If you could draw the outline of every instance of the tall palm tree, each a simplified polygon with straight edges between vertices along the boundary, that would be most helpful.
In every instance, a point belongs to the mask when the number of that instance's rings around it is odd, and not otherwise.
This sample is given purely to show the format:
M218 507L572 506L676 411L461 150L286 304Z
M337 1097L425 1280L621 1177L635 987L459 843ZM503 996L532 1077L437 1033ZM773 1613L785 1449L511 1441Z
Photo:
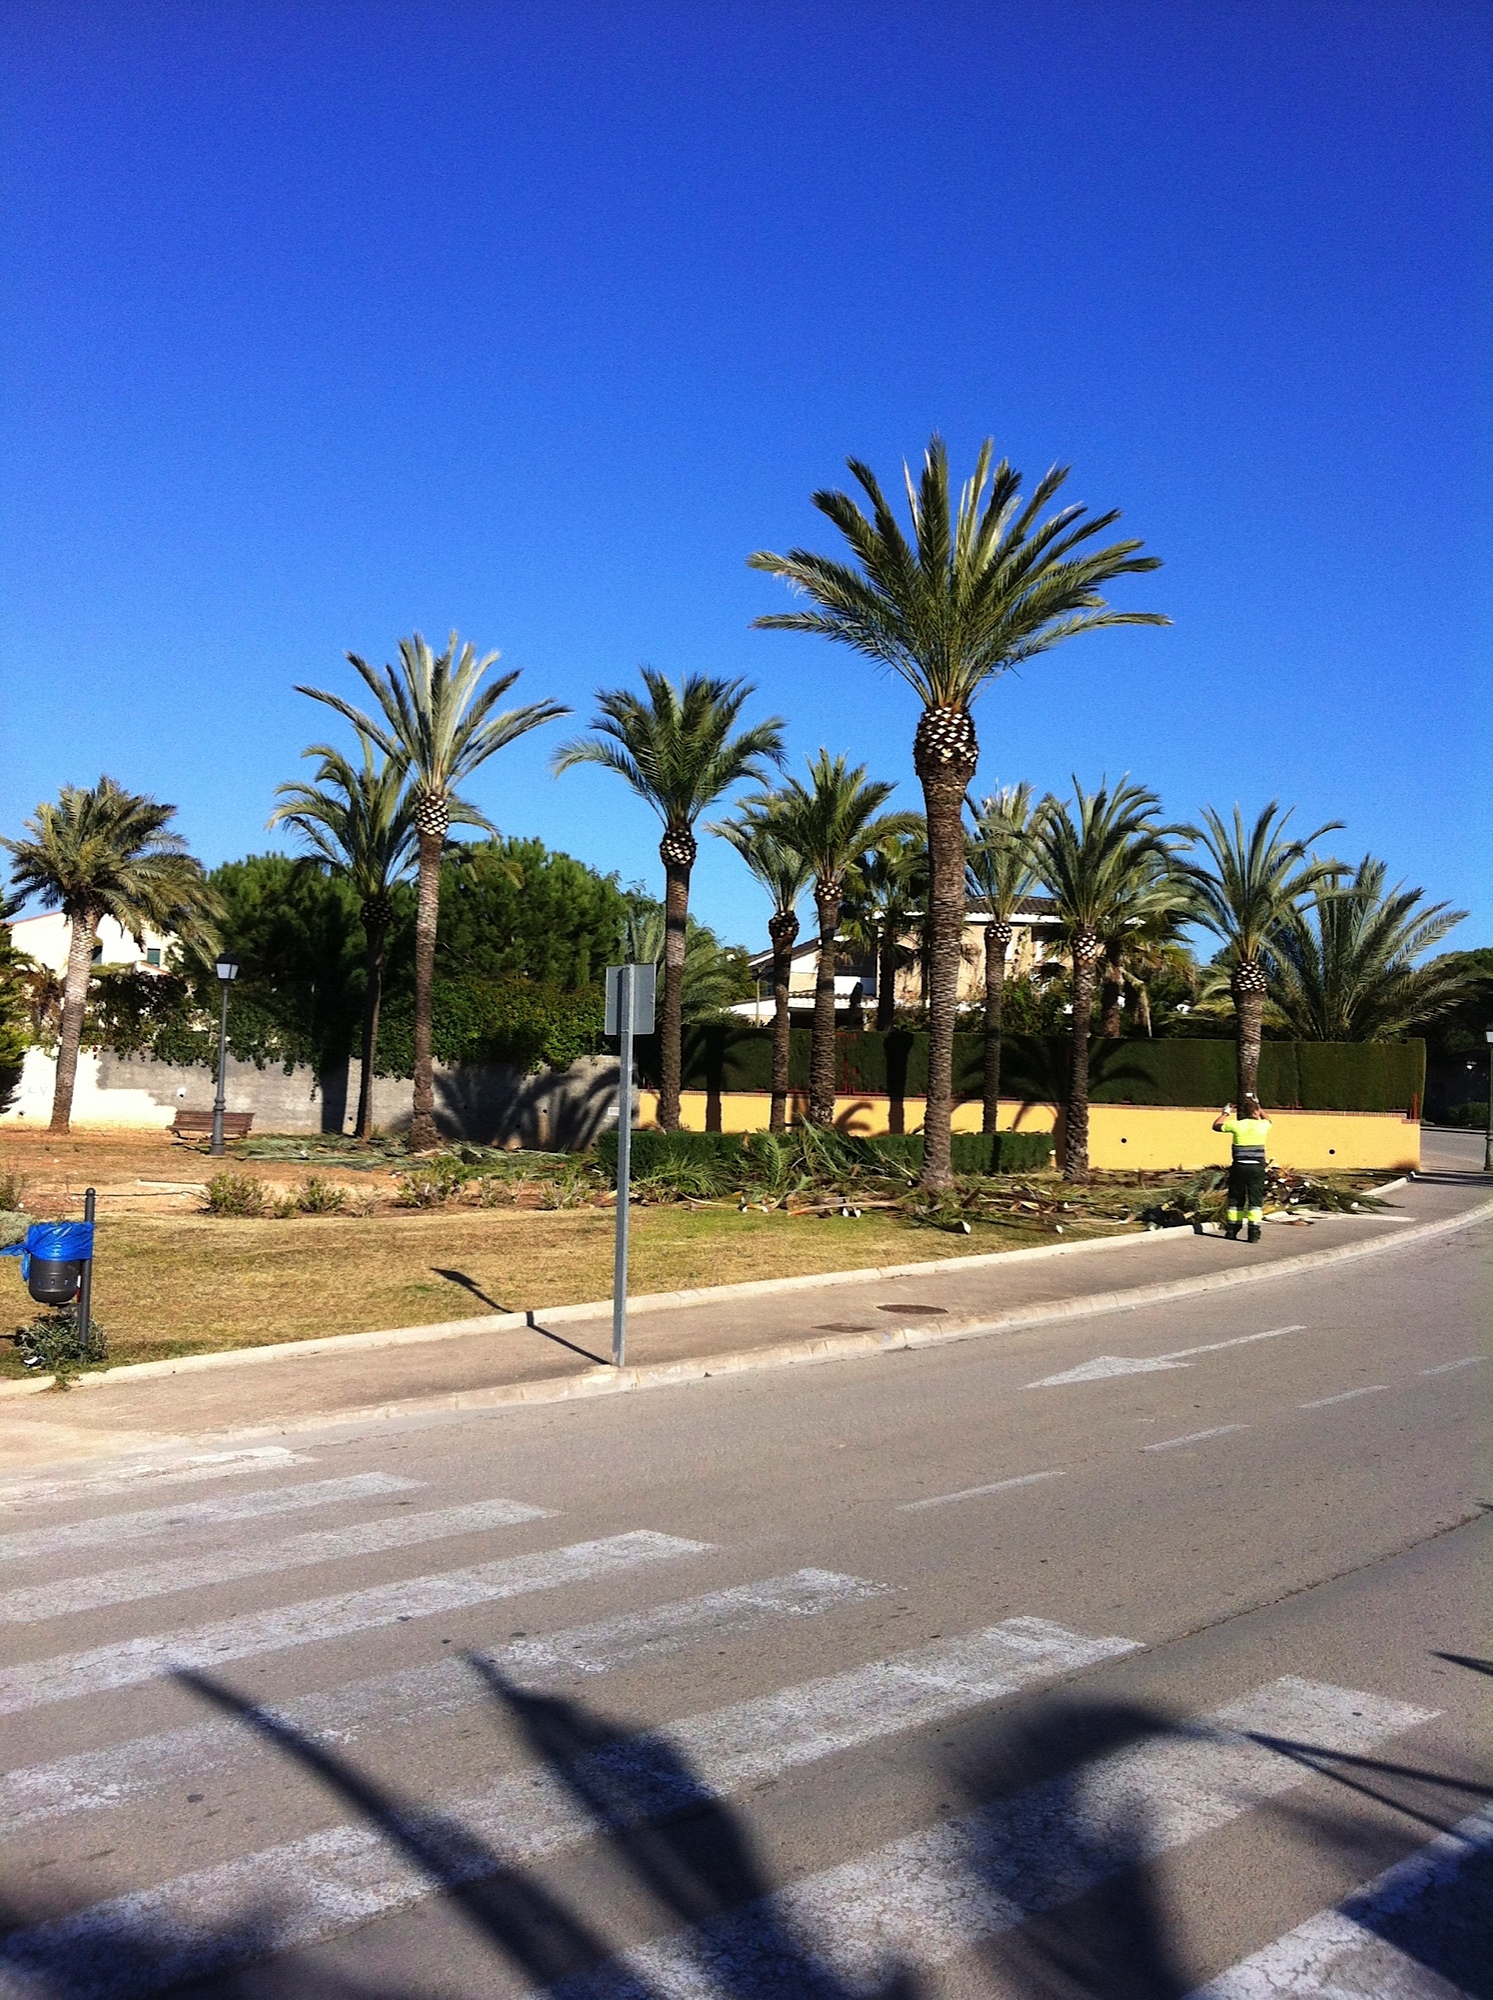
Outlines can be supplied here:
M1183 864L1194 919L1222 941L1235 1011L1236 1045L1236 1103L1256 1094L1264 1008L1269 988L1269 955L1308 896L1336 887L1343 871L1339 863L1308 858L1312 845L1343 824L1329 821L1302 839L1290 838L1285 831L1292 811L1271 800L1247 834L1237 803L1230 826L1213 807L1205 810L1203 827L1183 829L1206 856L1206 861Z
M809 763L809 782L790 777L777 792L748 803L764 815L776 836L798 857L812 877L819 937L810 1062L809 1122L826 1126L833 1123L835 1091L835 983L838 933L847 877L867 853L916 829L917 816L904 812L884 813L880 810L896 787L890 782L866 780L866 766L848 767L846 756L833 757L823 748Z
M413 1114L409 1142L412 1152L430 1150L437 1144L431 1046L433 975L439 908L441 858L451 823L488 824L456 798L456 787L498 751L535 728L570 711L549 699L497 714L497 704L519 678L515 670L478 689L483 676L500 655L495 651L481 658L452 631L445 651L437 657L419 632L399 641L399 663L376 670L353 652L345 656L371 692L379 709L376 720L336 694L301 685L297 690L332 707L383 754L406 765L411 790L418 859L415 978Z
M361 1072L355 1131L358 1138L369 1139L373 1128L373 1090L386 944L393 913L389 890L405 874L416 851L413 797L406 788L407 764L402 757L383 756L376 763L374 743L362 738L362 768L355 767L335 747L324 744L311 745L302 755L320 758L313 783L286 783L277 788L278 803L267 823L292 825L307 843L313 862L347 881L359 899L365 942L365 989L361 1042ZM451 800L452 818L468 822L478 817L460 801Z
M986 797L973 807L974 829L967 848L966 879L969 894L985 902L985 992L982 1132L997 1132L1002 1048L1002 1021L1007 958L1013 936L1013 918L1038 884L1031 848L1032 788L1024 782Z
M60 909L69 919L70 932L50 1129L68 1132L93 954L100 922L109 915L143 948L146 928L176 936L188 950L205 954L215 949L214 923L222 909L198 862L189 855L184 837L168 829L176 808L126 791L106 775L92 788L63 786L56 804L41 804L26 825L29 839L0 841L12 857L11 885L22 898L36 897L46 909Z
M918 947L907 940L922 937L927 906L927 846L920 822L916 830L877 847L858 864L847 883L846 907L842 918L843 932L875 957L877 990L876 1031L886 1033L894 1027L897 971L918 955Z
M1054 903L1070 961L1072 1013L1069 1093L1067 1102L1064 1177L1075 1181L1088 1176L1089 1090L1089 1052L1097 966L1103 952L1105 936L1115 928L1118 914L1130 907L1136 879L1168 856L1164 830L1155 821L1160 799L1150 791L1122 779L1112 792L1105 783L1088 795L1074 779L1076 815L1068 803L1049 796L1034 815L1032 844L1037 870Z
M786 1129L790 1076L791 1016L789 1000L792 954L799 930L797 908L812 876L804 857L784 843L773 830L770 818L749 812L710 828L730 841L758 882L767 890L774 908L767 925L772 951L772 978L774 1017L769 1130L776 1132Z
M1350 881L1335 891L1317 896L1306 911L1295 909L1269 951L1273 1010L1283 1026L1299 1040L1376 1041L1401 1037L1412 1023L1430 1019L1456 1005L1467 989L1466 974L1458 967L1435 963L1419 967L1415 961L1443 940L1467 914L1440 903L1422 908L1424 891L1400 886L1386 890L1386 863L1365 855Z
M970 706L985 682L1079 633L1109 625L1170 622L1158 614L1110 610L1099 591L1117 577L1160 567L1133 538L1095 549L1086 546L1119 518L1114 510L1091 518L1077 505L1038 519L1067 478L1067 467L1050 469L1023 501L1020 475L1004 460L992 470L993 444L987 439L955 506L951 500L946 446L936 433L925 452L920 483L903 467L913 533L909 543L870 468L854 458L847 464L871 505L870 518L849 494L828 489L814 493L812 502L844 535L855 561L846 564L798 548L783 556L759 550L747 560L812 599L814 608L760 617L757 627L818 634L843 644L901 675L924 704L913 742L914 768L923 787L930 858L929 957L929 1074L923 1180L931 1188L951 1181L952 1045L965 912L964 797L975 775L979 748Z
M1189 892L1169 844L1163 851L1141 850L1120 889L1102 940L1099 1032L1102 1038L1117 1039L1121 1033L1121 1005L1127 988L1141 995L1146 989L1131 970L1132 963L1150 959L1158 949L1176 942L1189 905Z
M629 689L600 690L592 728L598 733L563 745L552 762L556 774L578 764L595 764L617 772L662 819L664 830L658 847L665 874L665 959L660 1044L660 1123L665 1130L679 1129L682 988L690 880L698 849L694 826L700 815L740 781L765 781L767 763L782 763L782 719L776 717L733 734L741 711L754 690L750 683L695 674L685 676L677 689L664 675L644 666L642 697Z

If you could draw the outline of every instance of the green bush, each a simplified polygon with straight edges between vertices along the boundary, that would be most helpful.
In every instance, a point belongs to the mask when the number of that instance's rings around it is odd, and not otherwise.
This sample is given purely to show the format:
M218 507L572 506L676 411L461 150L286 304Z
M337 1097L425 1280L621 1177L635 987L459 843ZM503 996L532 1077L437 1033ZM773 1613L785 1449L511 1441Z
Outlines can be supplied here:
M744 1135L718 1133L637 1131L631 1135L630 1174L633 1179L667 1176L683 1168L700 1166L739 1169L744 1149ZM596 1161L612 1183L616 1182L618 1137L615 1127L601 1134L595 1148Z
M678 1191L705 1194L736 1183L756 1165L763 1134L739 1134L643 1131L632 1134L631 1177L677 1187ZM1051 1133L1006 1132L995 1134L955 1134L952 1143L954 1171L975 1174L1039 1171L1050 1163L1053 1146ZM880 1163L894 1163L914 1174L921 1169L924 1142L921 1134L856 1138L834 1132L823 1136L830 1150L850 1162L873 1170ZM603 1134L596 1147L597 1163L615 1185L618 1140L614 1129ZM814 1130L799 1125L777 1143L789 1144Z
M951 1160L955 1173L982 1175L1038 1171L1050 1165L1053 1151L1053 1138L1050 1133L1005 1131L994 1134L954 1133L951 1138ZM881 1136L870 1142L879 1154L917 1172L922 1168L924 1143L922 1134Z
M1466 1102L1445 1108L1437 1122L1445 1126L1485 1131L1488 1121L1488 1106L1486 1102Z
M258 1177L224 1170L218 1173L207 1183L206 1198L207 1213L221 1217L246 1218L262 1217L266 1212L268 1198L265 1183Z

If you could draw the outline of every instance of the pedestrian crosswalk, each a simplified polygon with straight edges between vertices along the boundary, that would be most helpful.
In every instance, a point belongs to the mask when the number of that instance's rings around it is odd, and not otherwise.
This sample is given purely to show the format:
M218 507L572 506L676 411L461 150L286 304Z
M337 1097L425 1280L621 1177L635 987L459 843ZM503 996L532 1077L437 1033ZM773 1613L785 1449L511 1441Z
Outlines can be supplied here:
M24 1574L0 1593L0 1617L24 1632L106 1608L140 1627L121 1638L0 1667L0 1714L49 1717L49 1741L67 1742L67 1703L86 1701L90 1742L55 1755L7 1757L0 1789L1 1859L87 1815L122 1815L136 1834L107 1893L89 1899L85 1880L57 1907L28 1910L0 1940L0 2000L134 2000L338 1940L466 1886L535 1872L693 1814L741 1813L762 1790L893 1751L936 1729L1139 1653L1137 1639L1020 1614L806 1675L772 1671L794 1633L819 1635L834 1654L886 1596L886 1580L812 1566L718 1582L738 1559L728 1547L643 1525L570 1540L554 1508L510 1496L434 1506L408 1503L422 1481L378 1472L283 1483L7 1530L0 1559ZM559 2000L739 2000L796 1993L874 1995L903 1973L934 1973L1113 1878L1213 1835L1313 1779L1315 1755L1363 1757L1434 1716L1391 1692L1342 1686L1301 1672L1261 1680L1195 1717L1135 1719L1126 1739L996 1798L879 1841L831 1828L827 1863L781 1883L750 1882L716 1908L674 1908L650 1938L616 1940L544 1988ZM1195 2000L1338 1993L1455 2000L1458 1970L1430 1966L1405 1919L1493 1845L1493 1817L1480 1813L1362 1892L1201 1986ZM548 1696L705 1649L729 1656L751 1690L639 1729L585 1731ZM315 1774L324 1789L273 1794L215 1854L198 1852L179 1803L212 1787L243 1797L272 1769ZM259 1601L206 1622L150 1630L164 1598L255 1580ZM532 1596L524 1631L457 1647L429 1620ZM472 1743L461 1784L427 1778L423 1747L445 1726ZM356 1560L382 1578L332 1593L293 1595L295 1572ZM139 1702L164 1681L198 1716L138 1734ZM420 1571L409 1555L461 1536L482 1538L483 1561ZM353 1522L283 1535L259 1526L322 1507L365 1510ZM98 1474L92 1486L15 1504L85 1506L134 1489ZM223 1670L252 1660L292 1685L249 1699ZM357 1759L371 1752L404 1774L374 1808ZM569 1589L581 1593L577 1623L544 1614ZM379 1672L345 1671L377 1634ZM492 1725L517 1715L518 1761ZM501 1553L502 1539L517 1532L550 1545ZM235 1464L235 1474L282 1474L283 1461ZM89 1568L132 1542L144 1560ZM284 1601L264 1605L262 1579L284 1576ZM574 1729L549 1755L545 1729ZM716 1573L691 1593L690 1565Z

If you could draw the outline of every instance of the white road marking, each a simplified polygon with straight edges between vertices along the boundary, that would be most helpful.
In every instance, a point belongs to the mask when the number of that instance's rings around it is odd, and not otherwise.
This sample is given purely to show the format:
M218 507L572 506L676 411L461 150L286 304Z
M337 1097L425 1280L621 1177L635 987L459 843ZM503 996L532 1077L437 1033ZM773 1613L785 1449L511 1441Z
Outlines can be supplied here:
M1145 1451L1161 1451L1188 1445L1232 1433L1246 1430L1250 1426L1243 1424L1227 1424L1139 1447Z
M44 1505L129 1491L142 1484L188 1483L317 1462L313 1457L278 1445L202 1454L175 1461L147 1463L66 1478L19 1480L0 1485L0 1506L18 1507Z
M884 1585L834 1573L807 1568L796 1573L661 1605L643 1612L514 1642L476 1657L504 1673L528 1677L561 1670L598 1674L634 1659L676 1651L701 1638L749 1632L774 1619L807 1617L880 1594ZM33 1823L142 1798L177 1785L202 1787L264 1754L268 1744L240 1721L210 1721L0 1774L0 1838L8 1838ZM298 1731L315 1742L343 1748L373 1734L456 1714L492 1701L491 1687L465 1658L444 1658L435 1663L377 1676L277 1705L263 1704L253 1710L253 1720Z
M211 1668L238 1659L340 1637L537 1590L552 1589L641 1565L706 1552L710 1545L642 1530L254 1612L164 1634L140 1637L0 1669L0 1715L145 1682L183 1668Z
M702 1929L677 1933L551 1989L568 2000L770 2000L826 1974L853 1992L878 1992L897 1968L945 1964L1034 1914L1064 1905L1105 1880L1215 1830L1307 1779L1310 1770L1257 1738L1308 1740L1319 1748L1355 1753L1432 1718L1429 1712L1348 1690L1287 1677L1191 1725L1134 1745L1061 1777L808 1878Z
M1464 1991L1380 1934L1383 1926L1405 1937L1416 1931L1416 1904L1452 1886L1465 1867L1493 1850L1493 1810L1492 1806L1468 1818L1357 1891L1335 1909L1325 1911L1192 1993L1190 2000L1332 2000L1332 1996L1393 1996L1393 2000L1469 2000Z
M1389 1385L1380 1384L1357 1387L1322 1398L1302 1402L1297 1406L1302 1409L1314 1409L1327 1407L1365 1396L1386 1392Z
M310 1531L276 1541L248 1541L191 1558L176 1557L0 1592L0 1622L26 1623L187 1590L207 1588L242 1579L420 1545L428 1542L551 1518L556 1511L502 1498L425 1512L390 1515L333 1529Z
M418 1489L424 1481L382 1473L370 1473L128 1512L0 1535L0 1562L61 1555L80 1548L107 1546L169 1533L200 1529Z
M948 1504L1066 1476L1065 1470L1047 1470L1013 1477L966 1489L898 1504L897 1511L914 1511Z
M616 1825L641 1824L850 1749L984 1705L1036 1682L1138 1649L1132 1640L1082 1637L1040 1618L1016 1618L987 1630L701 1715L662 1732L624 1739L580 1760L569 1784L533 1767L495 1779L477 1793L407 1820L404 1831L430 1859L422 1867L402 1844L364 1822L344 1824L11 1934L0 1945L0 2000L26 2000L64 1988L72 2000L125 2000L273 1953L327 1939L458 1883L476 1881L594 1837L599 1813ZM150 1951L132 1955L128 1940L149 1940ZM246 1912L268 1912L245 1926Z
M1202 1344L1149 1358L1102 1356L1075 1368L1026 1385L1030 1388L1059 1386L1104 1379L1130 1374L1162 1371L1187 1366L1195 1356L1280 1337L1306 1329L1304 1324L1295 1324L1219 1341Z
M1459 1370L1476 1364L1484 1357L1474 1356L1451 1361L1419 1371L1423 1376L1435 1376Z

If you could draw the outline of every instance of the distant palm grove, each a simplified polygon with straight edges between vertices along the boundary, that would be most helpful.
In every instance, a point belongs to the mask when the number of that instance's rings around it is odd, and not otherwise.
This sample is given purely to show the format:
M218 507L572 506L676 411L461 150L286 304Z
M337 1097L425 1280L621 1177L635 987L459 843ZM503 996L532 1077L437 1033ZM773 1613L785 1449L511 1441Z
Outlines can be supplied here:
M608 769L658 816L659 877L633 886L494 826L468 796L473 778L514 741L568 713L548 698L503 705L520 677L453 633L439 654L416 632L381 669L348 654L359 689L301 688L345 733L305 749L310 775L281 784L268 816L294 847L202 869L170 826L174 810L105 778L40 805L8 849L14 914L27 902L67 917L71 949L60 976L26 960L0 929L0 1091L33 1043L57 1052L52 1128L67 1129L81 1047L202 1064L216 1052L216 953L230 949L241 964L230 1011L230 1050L244 1060L327 1069L361 1058L357 1133L371 1136L374 1074L413 1078L412 1151L435 1146L434 1063L562 1067L601 1048L601 971L625 955L659 965L658 1118L667 1130L681 1122L683 1026L760 997L774 1020L770 1124L789 1119L790 984L803 915L814 914L809 1121L834 1120L837 1036L867 1023L845 968L873 967L877 1027L916 1026L929 1038L923 1182L949 1182L955 1027L983 1035L984 1129L998 1120L1003 1035L1038 1030L1067 1038L1065 1173L1086 1176L1090 1040L1130 1034L1231 1034L1240 1095L1254 1090L1263 1037L1348 1041L1395 1039L1487 1004L1493 952L1429 956L1464 915L1392 880L1386 861L1337 855L1338 822L1304 828L1280 801L1202 805L1178 820L1130 774L1073 781L1069 795L1037 798L1015 772L980 790L974 701L988 683L1064 641L1117 624L1166 624L1158 611L1111 609L1108 587L1161 566L1135 539L1107 539L1119 515L1058 502L1067 471L1055 468L1030 490L987 443L957 495L937 436L905 483L906 527L869 466L849 462L860 496L821 490L812 503L839 534L836 552L753 553L751 566L790 585L795 603L755 623L846 648L905 682L920 807L896 801L894 782L827 745L792 748L786 719L757 713L749 681L642 671L637 683L598 690L590 729L555 749L555 776L583 763ZM762 891L762 937L726 945L689 910L700 838L727 840ZM95 965L98 928L107 916L142 943L147 930L173 941L159 971ZM1012 942L1034 910L1044 917L1044 956L1017 963ZM960 994L973 924L984 964L979 992Z

